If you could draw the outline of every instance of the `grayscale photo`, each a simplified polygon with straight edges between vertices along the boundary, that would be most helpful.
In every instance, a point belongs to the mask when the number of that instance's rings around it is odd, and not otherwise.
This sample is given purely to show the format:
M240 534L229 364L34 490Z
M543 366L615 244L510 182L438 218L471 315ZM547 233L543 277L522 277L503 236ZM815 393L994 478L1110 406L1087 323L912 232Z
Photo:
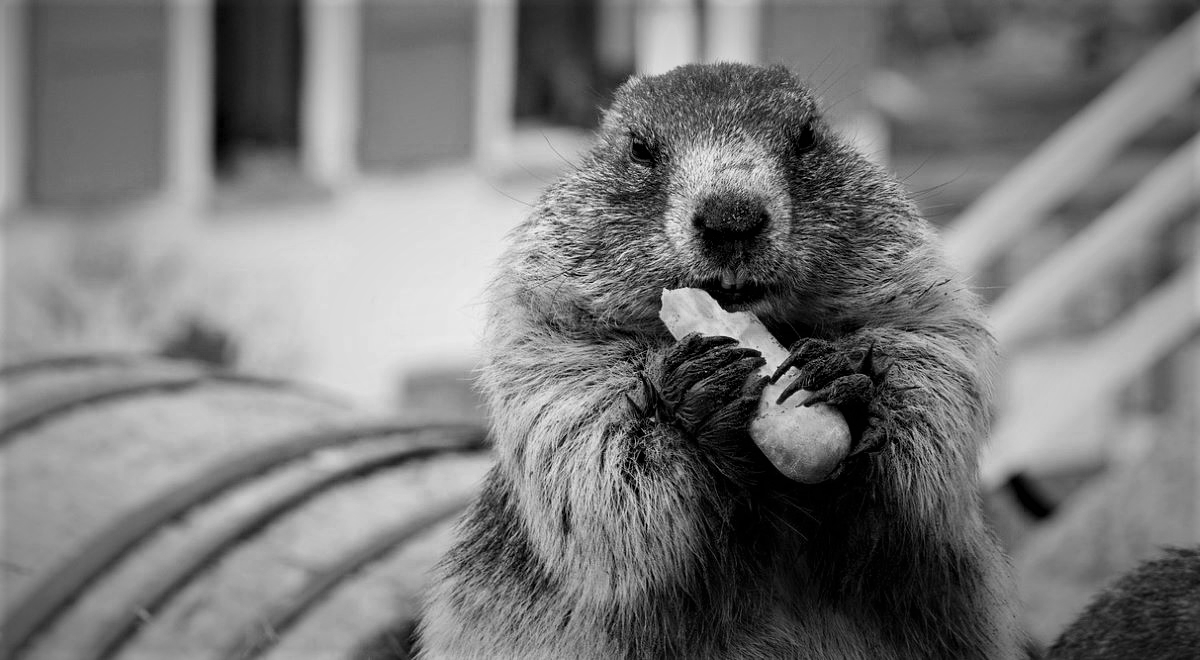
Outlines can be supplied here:
M1200 0L0 0L0 660L1200 660Z

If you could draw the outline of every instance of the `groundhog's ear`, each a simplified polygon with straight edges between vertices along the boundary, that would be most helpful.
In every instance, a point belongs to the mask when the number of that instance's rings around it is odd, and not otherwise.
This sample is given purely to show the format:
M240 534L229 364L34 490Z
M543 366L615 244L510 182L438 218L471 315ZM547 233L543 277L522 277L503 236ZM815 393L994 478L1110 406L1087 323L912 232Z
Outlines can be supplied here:
M636 89L642 85L644 78L638 74L630 77L615 90L610 104L602 110L600 123L602 128L609 128L614 125L624 123L629 106L629 99L636 98Z
M802 104L806 113L814 117L820 115L819 101L808 84L790 68L782 64L776 63L767 67L768 71L777 76L775 82L786 88L790 87L799 92L803 99Z

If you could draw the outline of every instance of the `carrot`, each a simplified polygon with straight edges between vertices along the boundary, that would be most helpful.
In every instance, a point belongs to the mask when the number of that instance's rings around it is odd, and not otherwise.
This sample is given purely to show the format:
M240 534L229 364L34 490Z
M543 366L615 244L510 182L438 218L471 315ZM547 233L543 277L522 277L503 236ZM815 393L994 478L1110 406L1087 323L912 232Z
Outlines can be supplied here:
M750 437L777 470L791 479L804 483L817 483L829 477L848 453L851 442L849 429L844 418L836 409L824 404L802 406L811 393L801 389L782 404L775 403L780 393L797 376L793 370L765 388L756 415L749 427ZM726 312L705 290L690 288L663 291L660 317L676 340L692 332L733 337L743 346L758 350L767 362L754 377L771 375L787 356L787 352L754 315L747 312Z

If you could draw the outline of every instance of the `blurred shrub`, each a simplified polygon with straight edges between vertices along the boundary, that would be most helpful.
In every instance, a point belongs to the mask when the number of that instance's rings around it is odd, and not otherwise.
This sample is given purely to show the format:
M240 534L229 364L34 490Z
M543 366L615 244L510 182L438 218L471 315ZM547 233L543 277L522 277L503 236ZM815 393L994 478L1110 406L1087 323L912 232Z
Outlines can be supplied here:
M3 305L4 328L1 360L6 363L55 354L97 352L129 352L156 353L284 376L292 375L303 359L286 298L264 295L260 283L240 281L231 275L218 276L194 258L186 240L159 240L138 228L102 221L91 225L72 222L15 234L6 241Z

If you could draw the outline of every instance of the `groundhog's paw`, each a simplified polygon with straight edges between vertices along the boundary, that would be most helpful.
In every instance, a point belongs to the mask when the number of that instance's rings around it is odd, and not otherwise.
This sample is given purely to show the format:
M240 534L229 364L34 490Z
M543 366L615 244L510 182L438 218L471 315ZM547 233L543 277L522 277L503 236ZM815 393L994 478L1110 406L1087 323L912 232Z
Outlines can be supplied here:
M778 402L782 403L801 389L813 392L802 404L807 406L823 403L836 407L844 416L851 432L852 442L849 456L877 452L886 445L888 438L886 430L890 412L883 403L882 395L890 365L880 366L873 342L865 346L853 340L832 341L810 338L802 340L793 346L789 355L772 376L772 380L776 380L794 366L798 371L797 378L779 395Z
M673 346L652 357L646 369L646 380L657 421L673 425L700 442L717 441L733 433L745 431L756 410L766 378L750 378L765 362L758 351L737 346L736 340L726 337L705 336L694 333L683 338Z

